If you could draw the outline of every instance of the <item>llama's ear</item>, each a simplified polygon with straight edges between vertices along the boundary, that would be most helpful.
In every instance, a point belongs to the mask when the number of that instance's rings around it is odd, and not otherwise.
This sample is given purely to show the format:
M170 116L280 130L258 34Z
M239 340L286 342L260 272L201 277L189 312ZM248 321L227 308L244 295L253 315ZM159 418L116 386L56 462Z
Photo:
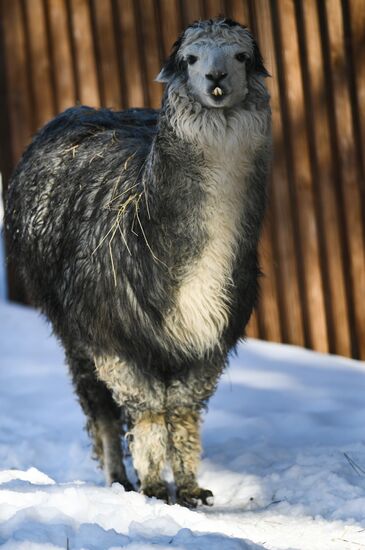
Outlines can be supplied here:
M268 71L266 69L264 65L262 56L256 41L253 39L253 54L251 59L250 68L252 71L257 73L265 77L269 77L270 75Z
M178 52L182 43L184 33L182 33L173 45L171 53L164 66L160 72L155 79L155 81L163 83L169 82L175 75L180 74L185 70L186 66L186 62L178 57Z
M165 73L164 68L163 68L154 79L155 81L160 83L164 83L168 82L167 75Z
M169 58L155 79L156 82L165 83L169 82L173 76L176 72L175 67L176 64Z

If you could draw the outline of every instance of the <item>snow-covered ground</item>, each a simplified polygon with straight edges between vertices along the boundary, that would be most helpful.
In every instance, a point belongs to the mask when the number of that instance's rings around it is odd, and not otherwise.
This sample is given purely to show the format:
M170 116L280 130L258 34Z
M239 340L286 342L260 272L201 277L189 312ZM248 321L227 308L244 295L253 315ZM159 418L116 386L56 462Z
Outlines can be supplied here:
M240 346L238 356L233 357L206 414L203 429L204 454L199 474L200 483L215 492L215 506L192 511L124 491L120 486L104 487L101 473L90 457L90 445L83 427L83 418L69 381L61 350L45 322L31 309L0 302L0 544L5 549L35 550L76 549L101 550L112 548L145 549L241 550L256 549L357 550L365 546L365 364L337 357L322 355L296 348L250 340Z

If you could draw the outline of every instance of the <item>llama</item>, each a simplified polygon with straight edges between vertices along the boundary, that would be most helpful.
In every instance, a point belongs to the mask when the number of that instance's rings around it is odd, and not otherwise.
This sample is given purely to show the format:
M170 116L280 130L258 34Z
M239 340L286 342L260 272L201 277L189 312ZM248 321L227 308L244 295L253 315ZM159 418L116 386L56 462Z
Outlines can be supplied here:
M174 474L177 502L188 507L212 503L212 491L199 487L196 477L201 450L199 431L201 415L226 365L228 354L243 335L257 298L259 271L257 249L265 202L271 143L271 120L269 96L264 84L267 74L257 45L247 28L227 18L192 23L179 37L157 79L166 84L161 110L132 109L119 112L82 106L68 109L41 129L25 152L10 182L5 223L12 242L12 251L33 302L48 317L63 347L78 398L85 414L95 454L104 470L107 483L119 482L128 490L134 489L126 475L121 446L122 427L127 425L131 454L143 494L169 500L167 487L160 473L168 462Z

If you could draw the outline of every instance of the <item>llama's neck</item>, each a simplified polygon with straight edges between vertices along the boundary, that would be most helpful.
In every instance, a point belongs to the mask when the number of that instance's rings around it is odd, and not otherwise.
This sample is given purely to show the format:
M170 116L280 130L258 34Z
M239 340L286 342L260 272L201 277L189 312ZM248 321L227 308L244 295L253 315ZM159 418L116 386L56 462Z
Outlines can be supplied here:
M239 109L226 113L221 110L209 110L180 98L172 97L161 118L160 132L154 144L151 161L151 172L156 174L154 194L157 206L161 198L164 211L171 209L174 214L171 220L171 233L176 240L177 249L172 246L177 262L177 283L174 293L174 304L165 321L166 332L186 350L203 353L215 346L229 321L230 309L230 288L233 283L232 273L238 248L244 237L245 211L250 205L249 184L254 164L254 157L267 141L268 125L267 114ZM169 229L164 231L169 237Z
M268 95L266 90L260 82L256 82L256 87L259 91L258 98L262 98L262 101L250 101L250 94L242 105L229 109L220 109L206 108L196 101L192 101L190 97L184 93L184 87L170 90L167 95L167 101L163 112L174 132L183 142L191 143L196 147L200 147L205 154L212 153L215 158L218 151L227 155L236 154L240 149L246 152L255 152L267 138L270 124L270 111L268 107Z

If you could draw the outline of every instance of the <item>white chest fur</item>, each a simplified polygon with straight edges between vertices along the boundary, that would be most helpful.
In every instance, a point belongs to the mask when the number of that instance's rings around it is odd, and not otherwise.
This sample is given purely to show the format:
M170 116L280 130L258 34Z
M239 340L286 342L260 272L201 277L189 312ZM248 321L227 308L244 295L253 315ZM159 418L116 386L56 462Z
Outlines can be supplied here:
M201 222L208 238L200 256L192 264L187 266L182 282L178 290L174 308L166 318L165 325L167 332L187 350L191 349L202 354L217 344L229 321L230 305L230 287L232 283L232 271L239 241L242 237L245 206L249 200L247 193L247 183L253 169L253 158L256 152L268 139L268 113L250 112L241 109L228 118L209 109L195 114L191 111L182 116L175 116L175 127L178 135L203 148L206 167L202 184L206 193L201 215Z
M208 238L200 256L190 265L186 266L186 270L176 297L175 306L165 320L165 328L170 336L187 351L191 349L202 354L219 343L219 339L229 322L230 306L230 287L232 283L232 270L238 245L243 232L245 205L250 198L247 194L247 184L254 167L254 157L258 151L270 141L270 113L268 108L262 111L239 108L233 110L227 115L224 110L204 109L200 105L185 101L171 93L170 100L173 112L171 121L179 138L192 143L202 149L206 164L202 184L206 196L201 215L201 222Z
M187 266L182 283L178 291L175 307L166 320L166 326L170 334L185 347L203 352L215 345L219 337L227 325L229 317L229 287L231 283L232 268L240 232L242 207L242 191L239 187L244 185L244 181L239 182L230 180L229 174L223 172L217 169L210 169L208 188L201 221L207 236L207 241L200 256L191 265Z

